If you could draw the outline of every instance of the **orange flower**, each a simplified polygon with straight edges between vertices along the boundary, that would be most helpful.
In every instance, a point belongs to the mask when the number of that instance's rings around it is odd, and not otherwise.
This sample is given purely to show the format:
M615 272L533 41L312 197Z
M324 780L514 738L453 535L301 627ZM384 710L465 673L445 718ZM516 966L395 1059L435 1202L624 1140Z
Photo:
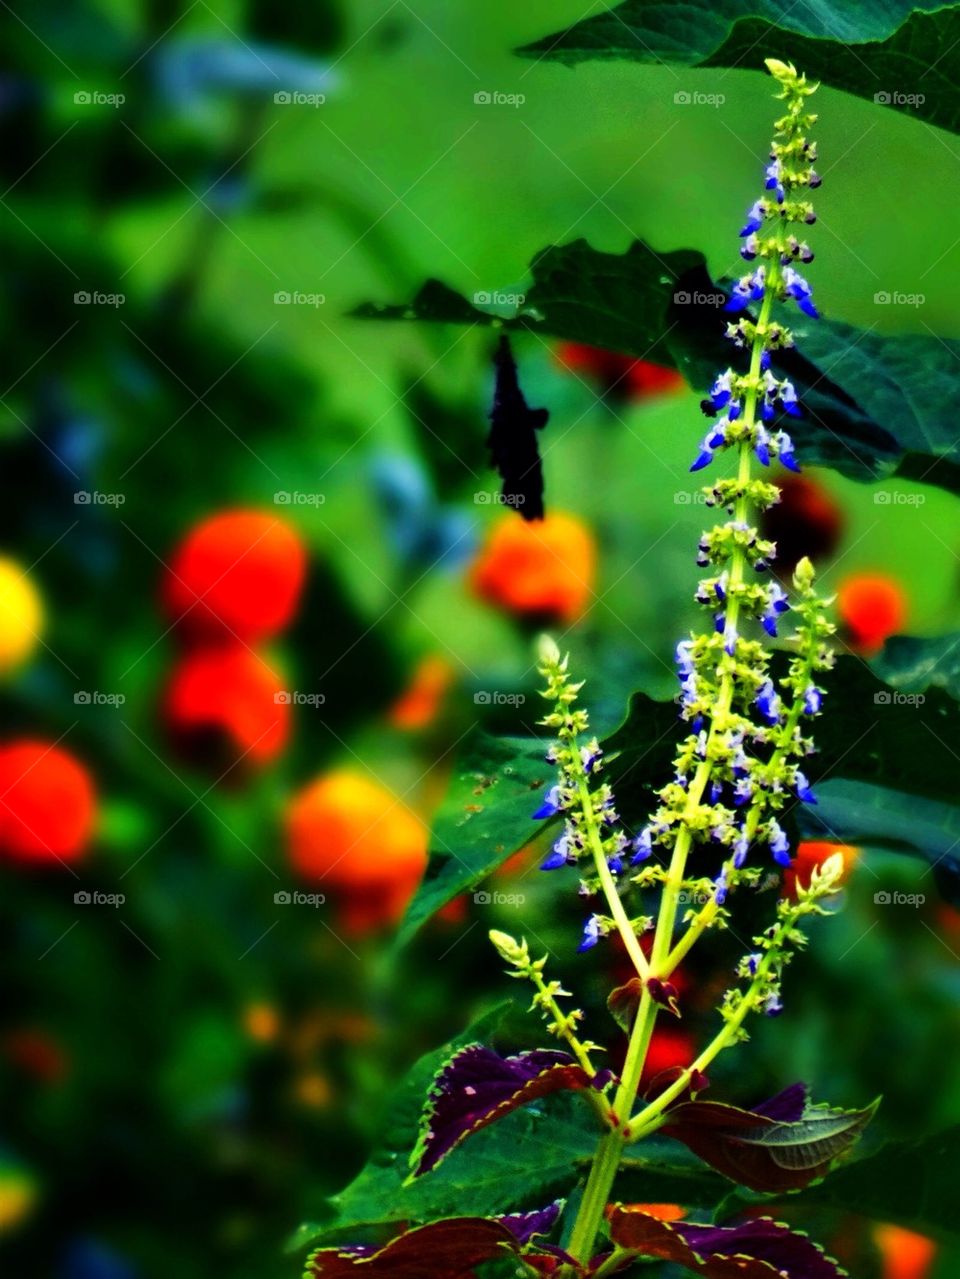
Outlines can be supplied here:
M241 509L218 512L196 525L175 550L163 586L163 600L167 612L190 637L260 639L276 634L293 620L306 574L306 553L297 533L283 519L272 513Z
M470 570L470 584L479 597L509 612L529 618L571 622L583 613L592 593L596 570L596 546L593 534L576 516L553 511L541 521L527 522L507 513L493 525L484 545Z
M344 768L327 773L306 786L291 800L286 813L286 838L290 863L300 877L335 897L343 926L353 933L363 933L399 922L427 864L427 830L421 820L386 788L354 770Z
M861 574L848 577L840 585L838 592L838 612L848 634L848 641L853 648L865 654L876 653L888 637L902 629L907 615L907 604L903 589L894 579L882 574Z
M603 393L619 399L641 399L663 394L674 393L684 388L685 384L680 374L666 367L593 346L571 342L561 342L557 348L557 359L561 366L598 383Z
M928 1237L891 1224L877 1224L872 1232L883 1261L883 1279L925 1279L929 1273L936 1253L936 1244Z
M860 850L854 846L824 841L803 841L798 844L794 861L784 874L784 886L788 896L794 897L798 883L805 888L809 886L812 871L835 853L842 855L844 867L841 884L849 877L860 855Z
M165 697L165 717L173 742L184 756L201 765L223 770L233 765L264 766L281 752L289 736L290 708L281 679L259 656L238 645L201 648L183 657L175 666Z
M93 781L89 771L66 750L41 740L21 740L0 748L0 851L22 861L35 863L76 860L85 850L93 833L97 812L97 800Z
M413 731L427 727L436 717L444 697L454 679L454 670L450 662L438 654L428 654L420 660L415 669L409 686L395 702L388 713L389 723L398 729Z

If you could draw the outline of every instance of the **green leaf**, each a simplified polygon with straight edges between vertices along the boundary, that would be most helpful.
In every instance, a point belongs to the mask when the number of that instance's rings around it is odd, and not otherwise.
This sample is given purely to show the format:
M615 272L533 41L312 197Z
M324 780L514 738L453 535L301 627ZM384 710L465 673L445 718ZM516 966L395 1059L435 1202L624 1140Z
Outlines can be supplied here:
M666 5L660 0L630 0L517 50L521 55L573 65L586 60L627 59L642 62L759 69L766 54L794 62L808 77L951 130L960 129L960 94L946 54L960 38L960 7L941 7L933 0L916 3L892 0L877 4L859 3L831 7L803 6L785 7L776 0L718 0L687 0L681 5Z
M893 1142L884 1146L871 1156L853 1161L834 1172L826 1182L809 1188L790 1202L824 1202L840 1210L861 1214L872 1219L892 1222L920 1232L942 1237L960 1238L960 1223L956 1210L955 1175L960 1159L960 1126L954 1126L941 1133L910 1142Z
M431 829L430 860L425 878L417 892L398 933L396 945L404 946L428 918L453 898L472 889L516 851L539 827L530 817L539 805L542 791L553 782L553 769L544 761L545 743L537 739L497 738L478 730L468 738L458 758L454 779Z
M565 1192L584 1176L598 1142L597 1120L580 1099L562 1094L542 1104L518 1110L473 1136L468 1146L455 1151L429 1175L405 1186L409 1156L416 1143L419 1121L427 1091L443 1062L465 1044L493 1037L511 1005L504 1004L482 1017L450 1043L418 1060L388 1105L379 1146L354 1181L329 1201L326 1218L302 1225L289 1243L292 1251L320 1242L356 1243L371 1226L395 1223L420 1223L469 1212L481 1216L541 1207ZM693 1206L714 1206L723 1193L723 1181L671 1143L651 1139L628 1149L617 1191L645 1201L673 1200ZM527 1151L530 1157L518 1162L517 1150Z
M929 336L885 336L826 319L815 321L790 315L798 349L782 353L777 365L795 384L806 414L790 426L802 462L827 466L861 482L899 475L960 492L960 446L950 405L960 399L960 342ZM705 390L733 356L724 335L723 291L709 277L702 254L692 250L661 253L637 240L621 255L600 252L582 240L546 249L533 258L525 304L512 317L493 316L436 280L428 282L409 306L363 306L353 314L364 318L490 325L595 345L676 368L695 388ZM690 422L691 442L698 430L695 413Z
M955 699L960 700L960 632L930 639L899 636L888 640L884 648L871 665L881 678L895 689L905 694L923 693L930 687L942 689Z

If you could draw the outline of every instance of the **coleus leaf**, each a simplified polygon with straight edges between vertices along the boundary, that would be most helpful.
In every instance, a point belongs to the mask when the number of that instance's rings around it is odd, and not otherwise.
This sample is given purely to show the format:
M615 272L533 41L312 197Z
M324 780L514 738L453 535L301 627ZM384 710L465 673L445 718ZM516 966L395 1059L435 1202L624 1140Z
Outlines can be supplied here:
M476 1042L460 1049L441 1067L430 1090L422 1118L418 1140L410 1159L413 1178L434 1168L457 1146L469 1136L521 1106L555 1092L604 1085L612 1076L607 1070L593 1081L569 1054L558 1050L540 1049L505 1057Z
M852 3L827 9L809 5L785 7L776 0L688 0L682 5L664 5L661 0L627 0L614 8L603 11L518 50L521 55L573 64L594 59L625 59L661 65L671 62L697 66L759 68L760 52L774 50L778 58L795 62L809 77L956 132L960 129L960 93L949 74L945 54L960 37L960 7L938 5L936 0L886 0L885 4Z
M807 464L828 466L853 479L867 482L899 474L960 492L960 447L950 406L960 397L960 342L927 335L882 335L826 318L792 323L798 348L779 354L778 365L796 387L805 415L790 423L798 456ZM504 318L483 311L439 281L428 282L409 306L363 305L353 313L361 318L491 325L590 344L679 369L693 387L703 390L732 358L725 338L724 293L710 278L703 255L691 249L662 253L637 240L622 254L604 253L579 240L545 249L532 260L524 304L515 316Z
M610 1230L612 1241L626 1253L625 1262L638 1257L657 1258L677 1263L709 1279L836 1279L846 1273L807 1237L767 1218L758 1218L734 1227L701 1226L682 1222L669 1223L642 1210L619 1205L611 1209Z
M847 1111L810 1105L804 1085L795 1085L751 1111L716 1101L686 1101L671 1109L661 1131L686 1145L707 1164L739 1184L759 1192L777 1193L803 1188L827 1172L832 1162L851 1148L874 1114L878 1103L864 1109Z
M467 1279L481 1263L512 1255L518 1256L531 1239L552 1229L561 1205L556 1204L536 1214L520 1214L499 1218L464 1217L447 1219L412 1229L396 1237L381 1248L356 1247L322 1248L309 1255L304 1274L311 1279L358 1279L364 1276L388 1276L392 1279ZM548 1274L556 1265L556 1256L549 1254L542 1257ZM526 1254L523 1260L537 1268L538 1253Z

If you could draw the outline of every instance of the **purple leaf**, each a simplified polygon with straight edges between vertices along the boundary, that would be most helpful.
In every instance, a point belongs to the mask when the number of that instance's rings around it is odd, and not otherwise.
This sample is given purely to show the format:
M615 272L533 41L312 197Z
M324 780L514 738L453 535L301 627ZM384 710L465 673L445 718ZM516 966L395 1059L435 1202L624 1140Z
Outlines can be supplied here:
M617 1205L610 1214L610 1231L613 1242L625 1253L624 1264L638 1257L657 1258L677 1263L707 1279L836 1279L846 1273L807 1237L767 1218L754 1219L735 1227L702 1226L683 1222L669 1223L641 1210Z
M503 1058L493 1050L480 1044L473 1044L461 1049L442 1066L431 1088L421 1121L419 1137L411 1157L412 1179L434 1168L465 1138L524 1104L561 1090L575 1090L593 1086L600 1089L610 1080L609 1072L600 1072L593 1081L573 1058L562 1051L541 1049Z
M564 1200L558 1200L543 1209L500 1216L496 1219L514 1235L520 1245L529 1244L534 1237L548 1235L558 1220Z
M802 1188L826 1174L833 1160L848 1152L872 1117L878 1103L861 1110L847 1111L809 1105L805 1086L797 1083L751 1111L716 1101L684 1101L671 1109L661 1132L682 1142L710 1166L740 1184L757 1191L778 1193Z

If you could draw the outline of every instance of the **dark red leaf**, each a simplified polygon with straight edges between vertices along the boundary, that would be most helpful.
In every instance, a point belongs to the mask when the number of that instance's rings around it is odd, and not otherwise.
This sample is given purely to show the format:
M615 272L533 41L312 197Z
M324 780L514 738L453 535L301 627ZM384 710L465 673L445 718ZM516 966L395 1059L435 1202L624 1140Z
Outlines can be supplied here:
M802 1188L826 1174L833 1160L848 1152L874 1114L877 1104L863 1110L845 1111L810 1105L804 1085L795 1085L751 1111L714 1101L685 1101L671 1109L661 1132L682 1142L708 1164L731 1179L754 1190L777 1193Z
M439 1071L427 1100L417 1144L411 1156L412 1177L416 1177L434 1168L465 1138L524 1104L557 1091L601 1086L611 1077L607 1071L594 1080L566 1053L555 1050L536 1050L505 1058L481 1044L472 1044L458 1051Z
M625 1265L638 1257L657 1258L677 1263L709 1279L836 1279L846 1273L807 1237L767 1218L754 1219L735 1227L704 1226L681 1222L669 1223L641 1210L618 1206L610 1214L611 1237L618 1248L626 1252Z

